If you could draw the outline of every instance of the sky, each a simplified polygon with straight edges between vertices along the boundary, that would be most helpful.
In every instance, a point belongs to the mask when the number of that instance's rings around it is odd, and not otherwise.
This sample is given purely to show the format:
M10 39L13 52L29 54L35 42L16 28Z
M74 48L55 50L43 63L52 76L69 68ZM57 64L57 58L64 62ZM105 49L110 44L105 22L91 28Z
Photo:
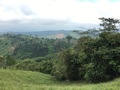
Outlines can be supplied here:
M69 30L82 29L79 27L87 27L91 28L92 27L96 27L100 22L98 19L98 18L103 17L110 17L120 19L120 14L119 10L120 4L120 0L0 0L0 31L30 31L49 30Z

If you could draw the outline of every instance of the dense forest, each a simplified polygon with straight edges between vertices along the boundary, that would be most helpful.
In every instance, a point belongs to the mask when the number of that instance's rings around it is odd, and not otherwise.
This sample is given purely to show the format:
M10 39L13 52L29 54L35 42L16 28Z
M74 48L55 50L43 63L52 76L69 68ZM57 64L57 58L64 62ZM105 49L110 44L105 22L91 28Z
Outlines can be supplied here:
M84 81L96 83L111 80L120 76L120 35L119 30L116 25L120 23L118 19L111 18L107 18L101 17L103 18L98 18L102 21L101 22L100 24L101 28L97 30L95 29L91 29L87 31L81 33L77 30L72 31L80 36L79 40L69 35L62 39L42 38L36 36L32 36L19 34L8 34L10 33L0 35L0 67L5 69L6 68L11 68L24 70L28 70L41 72L45 73L50 74L59 80L64 80L75 81L84 80Z

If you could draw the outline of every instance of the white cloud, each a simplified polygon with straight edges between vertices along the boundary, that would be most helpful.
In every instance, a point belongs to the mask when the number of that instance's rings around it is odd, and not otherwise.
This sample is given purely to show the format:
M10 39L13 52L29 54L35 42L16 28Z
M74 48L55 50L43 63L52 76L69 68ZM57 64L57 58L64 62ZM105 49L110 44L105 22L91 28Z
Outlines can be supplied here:
M95 23L99 22L98 19L98 18L103 16L105 17L109 17L120 18L120 12L118 11L120 3L120 2L113 2L115 3L108 1L110 0L99 0L95 2L82 1L76 0L1 0L0 5L0 19L1 21L18 20L23 20L23 21L35 19L42 19L49 20L47 19L54 20L58 20L69 21L79 23ZM31 12L35 14L25 14L25 11L28 10ZM25 10L23 12L22 10L24 8L29 8ZM22 7L22 6L26 6L24 7Z

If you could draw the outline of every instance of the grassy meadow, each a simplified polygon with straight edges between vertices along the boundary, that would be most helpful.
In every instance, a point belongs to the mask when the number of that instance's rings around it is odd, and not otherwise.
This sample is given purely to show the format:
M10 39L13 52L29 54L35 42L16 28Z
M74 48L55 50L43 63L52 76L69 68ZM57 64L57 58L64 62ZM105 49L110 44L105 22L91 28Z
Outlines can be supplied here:
M58 81L53 77L47 74L39 73L38 72L26 71L18 70L0 69L0 90L120 90L120 78L114 80L109 82L96 84L91 84L76 82L72 83L66 82L60 82Z

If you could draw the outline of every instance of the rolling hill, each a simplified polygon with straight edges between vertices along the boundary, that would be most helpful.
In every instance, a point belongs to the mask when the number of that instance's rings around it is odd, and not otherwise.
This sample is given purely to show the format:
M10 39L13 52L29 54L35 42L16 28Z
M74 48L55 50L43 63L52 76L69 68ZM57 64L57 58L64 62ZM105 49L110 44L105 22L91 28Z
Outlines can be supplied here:
M60 38L64 38L69 35L74 36L72 37L78 38L79 36L79 35L73 32L71 31L73 30L56 30L58 31L52 30L48 30L50 31L39 31L25 32L1 32L0 34L10 33L11 34L19 34L31 36L35 37L46 38L55 38L53 39ZM80 32L83 32L81 29ZM62 35L62 37L59 36Z
M0 90L120 90L120 78L114 80L106 83L93 84L81 83L75 82L71 82L67 81L63 82L58 81L51 76L50 75L36 72L26 71L16 70L0 69Z
M66 49L70 47L71 46L67 43L67 39L55 39L43 38L35 37L27 35L21 34L16 34L6 33L8 34L4 34L0 35L0 55L3 56L8 54L14 56L15 59L33 58L42 56L43 57L49 54L58 53L58 52L64 50L62 49ZM62 38L64 37L64 34L57 34L56 38L57 37Z
M14 57L15 55L15 59L31 58L34 57L49 55L47 54L51 52L54 53L58 53L56 52L61 51L64 49L66 49L70 46L65 39L67 36L71 36L74 38L72 39L77 38L81 37L80 36L79 34L73 31L65 30L67 31L63 30L60 30L56 31L43 31L33 32L35 31L31 32L14 32L4 33L0 33L0 55L3 56L7 54L11 54L11 52ZM75 44L77 42L75 41L76 40L72 40L71 44ZM79 33L84 31L78 31ZM60 50L55 49L58 48L60 49ZM60 38L62 40L59 40ZM45 50L42 49L46 49L46 51ZM45 51L45 52L43 52L41 51ZM57 38L58 40L56 40ZM54 50L58 50L56 51ZM61 49L60 48L61 46ZM53 51L50 51L51 50ZM39 52L40 51L42 52Z

